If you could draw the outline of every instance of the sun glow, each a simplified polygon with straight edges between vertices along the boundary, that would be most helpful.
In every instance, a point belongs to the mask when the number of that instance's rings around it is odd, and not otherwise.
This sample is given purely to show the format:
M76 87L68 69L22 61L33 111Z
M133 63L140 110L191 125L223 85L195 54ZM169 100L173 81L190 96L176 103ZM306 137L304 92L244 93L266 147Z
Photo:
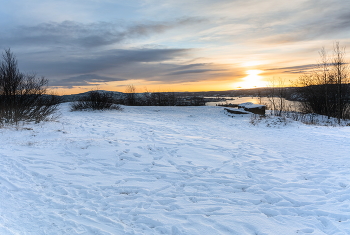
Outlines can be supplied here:
M239 88L247 89L266 86L265 82L262 81L262 76L258 75L260 74L264 71L261 70L247 70L246 72L247 76L242 79L245 81L237 83L236 84L235 82L234 87Z
M242 64L244 68L245 67L251 67L259 65L263 64L262 63L261 61L250 61L246 62Z
M246 73L250 76L255 76L263 72L262 70L248 70Z

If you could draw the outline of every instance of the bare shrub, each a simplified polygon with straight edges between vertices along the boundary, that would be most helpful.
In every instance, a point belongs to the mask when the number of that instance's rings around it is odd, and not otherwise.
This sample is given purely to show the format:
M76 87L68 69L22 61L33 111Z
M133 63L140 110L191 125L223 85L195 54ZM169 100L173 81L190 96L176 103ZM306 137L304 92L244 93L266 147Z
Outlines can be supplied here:
M307 125L327 126L333 127L342 126L347 126L349 125L349 121L345 119L340 120L340 123L338 119L339 118L332 117L328 117L324 115L321 115L313 113L290 112L289 112L287 112L286 114L285 112L285 117L291 119L295 121L301 122Z
M0 66L0 125L9 124L17 124L22 121L31 121L40 122L54 117L61 100L58 96L50 95L47 94L47 88L48 80L43 77L37 79L36 75L27 75L20 72L19 73L17 60L11 51L8 48L3 54Z
M282 112L287 111L287 108L285 100L286 94L287 94L285 86L285 79L281 78L273 78L269 81L268 86L270 88L268 93L267 96L270 102L269 109L271 109L274 115L277 116L282 116Z
M118 105L111 94L109 93L97 90L92 90L82 97L80 98L76 101L71 104L71 111L93 110L108 110L112 109L119 110L121 109L120 105Z
M258 114L252 114L250 117L249 123L253 125L254 126L259 125L257 124L261 123L262 120L266 118L266 116L256 115Z
M249 123L254 126L263 125L264 125L267 127L276 127L285 126L287 125L289 121L288 120L285 116L281 115L282 116L275 116L274 114L270 115L264 115L252 114L250 118Z

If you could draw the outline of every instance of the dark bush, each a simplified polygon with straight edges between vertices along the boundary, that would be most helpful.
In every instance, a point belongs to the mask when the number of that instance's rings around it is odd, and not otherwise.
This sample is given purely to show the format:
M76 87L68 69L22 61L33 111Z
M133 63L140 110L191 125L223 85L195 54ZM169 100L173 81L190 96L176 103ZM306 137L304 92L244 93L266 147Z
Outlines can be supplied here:
M37 79L36 75L26 75L20 72L19 72L16 59L12 52L8 48L3 55L3 59L0 64L0 125L9 124L17 124L22 121L31 121L40 122L54 117L60 103L60 97L46 94L47 90L46 87L49 81L43 77Z
M177 105L177 97L176 97L174 92L159 92L151 93L147 92L147 93L142 94L142 96L138 99L136 103L139 105L144 106L173 106Z
M120 105L117 104L115 100L111 94L103 91L94 90L89 92L85 95L80 98L76 101L71 104L71 111L92 110L107 110L114 109L119 110L121 109Z

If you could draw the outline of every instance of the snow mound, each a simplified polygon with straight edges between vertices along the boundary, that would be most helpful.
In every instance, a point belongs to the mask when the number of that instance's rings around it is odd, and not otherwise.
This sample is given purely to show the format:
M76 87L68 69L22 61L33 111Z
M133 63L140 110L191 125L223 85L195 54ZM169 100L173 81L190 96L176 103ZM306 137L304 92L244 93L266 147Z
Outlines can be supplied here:
M266 106L262 105L256 104L254 104L251 102L245 102L247 103L242 103L237 106L240 108L251 108L249 109L254 108L260 108L260 109Z

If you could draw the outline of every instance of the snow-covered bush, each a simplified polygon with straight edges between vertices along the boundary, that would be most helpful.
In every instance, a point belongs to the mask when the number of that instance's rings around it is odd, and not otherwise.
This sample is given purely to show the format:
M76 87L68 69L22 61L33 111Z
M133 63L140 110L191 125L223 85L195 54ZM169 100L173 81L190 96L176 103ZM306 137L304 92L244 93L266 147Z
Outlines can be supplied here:
M265 115L252 114L250 118L249 123L253 125L254 126L263 125L267 127L273 127L286 126L289 122L287 118L285 116Z
M346 119L342 119L338 120L337 118L332 117L328 117L324 115L321 115L313 113L309 113L291 112L287 112L283 115L287 118L292 119L292 120L301 122L308 125L329 126L334 126L332 127L341 126L349 126L350 124L350 120Z

